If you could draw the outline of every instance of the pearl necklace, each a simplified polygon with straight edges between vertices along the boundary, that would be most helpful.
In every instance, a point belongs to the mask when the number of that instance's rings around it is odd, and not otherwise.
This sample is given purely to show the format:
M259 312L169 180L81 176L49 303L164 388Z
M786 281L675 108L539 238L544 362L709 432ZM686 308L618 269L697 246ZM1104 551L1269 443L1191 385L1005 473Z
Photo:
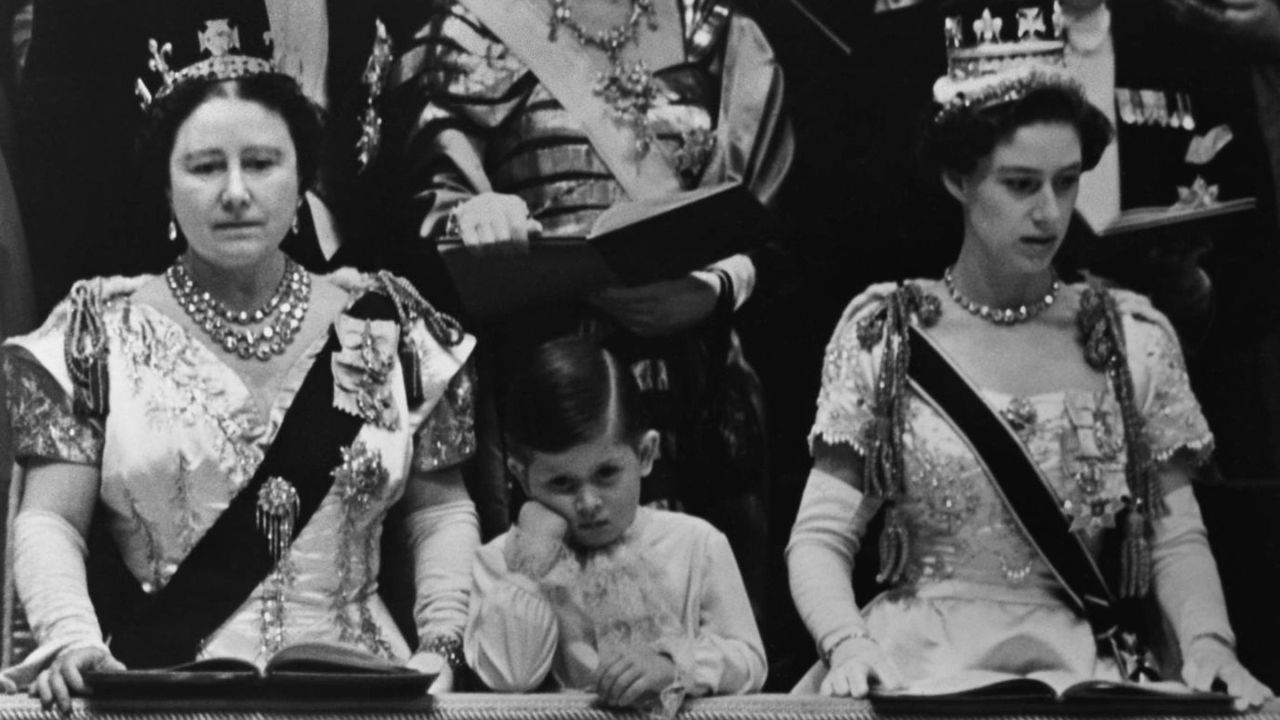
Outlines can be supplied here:
M963 296L958 290L954 282L953 271L954 265L945 270L943 279L951 298L966 311L976 316L999 325L1013 325L1028 321L1047 310L1055 301L1062 284L1053 274L1050 291L1035 303L1019 305L1015 308L995 308L991 306L977 303Z
M219 347L244 359L268 360L274 355L281 355L296 336L309 305L310 293L310 275L292 260L287 258L284 274L273 296L260 308L252 312L231 310L198 285L181 259L174 263L166 272L166 281L176 300L194 323L202 328ZM234 329L228 323L246 324L269 320L259 331Z

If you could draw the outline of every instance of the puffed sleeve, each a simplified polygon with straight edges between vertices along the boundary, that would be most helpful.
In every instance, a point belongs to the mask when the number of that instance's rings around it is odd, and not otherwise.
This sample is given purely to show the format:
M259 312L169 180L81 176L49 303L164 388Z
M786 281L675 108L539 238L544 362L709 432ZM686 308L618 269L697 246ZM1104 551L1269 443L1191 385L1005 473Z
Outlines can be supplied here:
M473 364L469 361L451 379L444 393L415 437L414 467L418 470L430 471L459 464L469 458L476 450L473 395L474 373Z
M699 565L703 580L699 611L700 626L691 640L671 638L659 641L660 649L670 654L687 686L684 690L691 696L756 693L764 683L767 667L763 645L741 575L726 536L710 528Z
M10 345L0 348L0 370L3 376L8 417L11 422L15 458L20 464L34 459L96 465L102 460L103 432L99 422L73 412L71 395L31 353L20 347Z
M517 542L518 529L491 541L477 553L473 568L473 581L469 614L464 640L464 650L468 663L488 688L502 692L527 692L538 687L550 672L557 647L558 622L552 607L542 594L537 582L525 574L511 569L506 561L507 543Z
M832 335L825 353L815 421L809 435L810 446L818 439L830 444L846 444L863 454L866 450L865 434L868 427L874 420L874 396L875 380L883 345L883 323L877 319L883 317L884 298L895 289L891 284L871 286L850 303Z
M92 300L93 314L92 331L83 331L75 336L76 344L105 346L107 342L103 310L104 304L133 291L139 282L135 279L111 278L82 281L73 288L71 297L57 305L40 328L30 334L9 339L0 349L0 368L6 388L4 395L15 446L15 459L20 462L36 459L96 465L100 463L103 444L103 430L100 416L89 413L77 398L87 390L73 381L67 358L74 313L82 306L77 301Z
M1129 364L1134 381L1136 403L1145 423L1146 439L1157 462L1164 462L1181 450L1190 451L1198 461L1204 461L1212 451L1213 437L1191 388L1182 353L1176 335L1166 319L1142 297L1129 293L1117 294L1118 305L1122 313Z

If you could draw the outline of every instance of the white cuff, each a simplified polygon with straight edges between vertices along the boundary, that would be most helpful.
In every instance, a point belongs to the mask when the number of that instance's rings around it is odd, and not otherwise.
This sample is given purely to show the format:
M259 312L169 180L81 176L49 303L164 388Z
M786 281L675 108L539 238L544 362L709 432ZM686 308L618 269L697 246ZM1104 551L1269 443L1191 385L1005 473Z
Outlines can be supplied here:
M466 621L471 583L471 563L479 544L479 526L473 503L469 500L460 500L420 509L408 516L405 520L414 560L416 598L414 613L420 644L441 636L461 640Z
M737 254L713 263L706 270L697 272L711 274L714 278L714 271L719 270L725 272L731 281L735 311L748 301L753 294L756 283L756 269L752 260L745 254ZM712 282L714 286L719 287L719 282Z

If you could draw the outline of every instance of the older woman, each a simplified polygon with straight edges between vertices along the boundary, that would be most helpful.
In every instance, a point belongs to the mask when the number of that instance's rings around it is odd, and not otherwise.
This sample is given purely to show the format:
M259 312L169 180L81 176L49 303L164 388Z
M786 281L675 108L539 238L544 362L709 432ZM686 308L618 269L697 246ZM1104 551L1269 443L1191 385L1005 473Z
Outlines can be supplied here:
M314 277L280 250L316 168L320 127L317 114L293 81L264 60L224 52L167 75L150 106L149 162L166 178L175 234L185 240L185 251L163 275L82 281L39 330L4 346L3 365L27 483L16 525L16 582L39 645L33 657L7 674L14 687L30 682L43 701L69 708L69 695L86 689L80 672L91 668L156 667L201 657L233 656L264 664L280 647L301 641L336 642L425 669L457 661L465 618L469 562L479 538L473 509L456 467L473 449L468 358L474 341L397 278L344 272ZM388 510L400 504L417 580L417 655L402 637L378 594L379 539ZM96 514L122 559L130 589L109 616L91 602L86 580L86 535Z
M1059 67L1027 63L984 78L940 82L935 93L942 104L926 138L926 149L964 214L963 248L942 279L870 288L850 304L828 347L812 440L814 464L787 552L792 594L825 660L802 685L825 694L862 696L871 685L919 687L922 682L975 670L1064 670L1080 676L1119 679L1137 669L1120 641L1119 603L1153 593L1181 651L1183 679L1201 689L1220 679L1241 704L1257 704L1271 694L1237 662L1216 570L1190 483L1213 440L1189 387L1177 341L1164 318L1141 296L1060 283L1052 266L1071 216L1081 173L1093 167L1110 138L1110 125ZM881 577L890 589L859 609L849 583L853 559L868 522L878 511L886 514L880 539Z

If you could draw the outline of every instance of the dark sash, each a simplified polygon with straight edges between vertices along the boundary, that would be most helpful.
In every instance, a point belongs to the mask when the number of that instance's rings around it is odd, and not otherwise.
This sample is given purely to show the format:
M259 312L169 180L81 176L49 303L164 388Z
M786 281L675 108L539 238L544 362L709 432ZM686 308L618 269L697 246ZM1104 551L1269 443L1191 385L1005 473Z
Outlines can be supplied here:
M1092 556L1079 536L1073 532L1056 495L1014 432L924 334L914 326L909 328L910 346L908 374L922 392L928 396L966 438L983 463L1011 513L1065 588L1078 602L1100 643L1118 643L1119 616L1114 596Z
M103 600L117 607L120 618L109 625L111 652L131 669L163 667L190 661L196 656L200 643L229 619L274 568L266 540L256 526L256 509L259 489L274 475L293 483L301 503L292 538L296 539L331 488L334 469L342 463L341 449L352 443L365 421L334 407L331 356L340 346L333 331L303 382L255 474L193 548L162 590L148 597L120 560L114 541L105 543L116 555L105 562L119 565L112 575L125 574L117 583L125 596ZM367 293L347 312L353 316L374 319L394 319L396 315L391 300L377 293Z

